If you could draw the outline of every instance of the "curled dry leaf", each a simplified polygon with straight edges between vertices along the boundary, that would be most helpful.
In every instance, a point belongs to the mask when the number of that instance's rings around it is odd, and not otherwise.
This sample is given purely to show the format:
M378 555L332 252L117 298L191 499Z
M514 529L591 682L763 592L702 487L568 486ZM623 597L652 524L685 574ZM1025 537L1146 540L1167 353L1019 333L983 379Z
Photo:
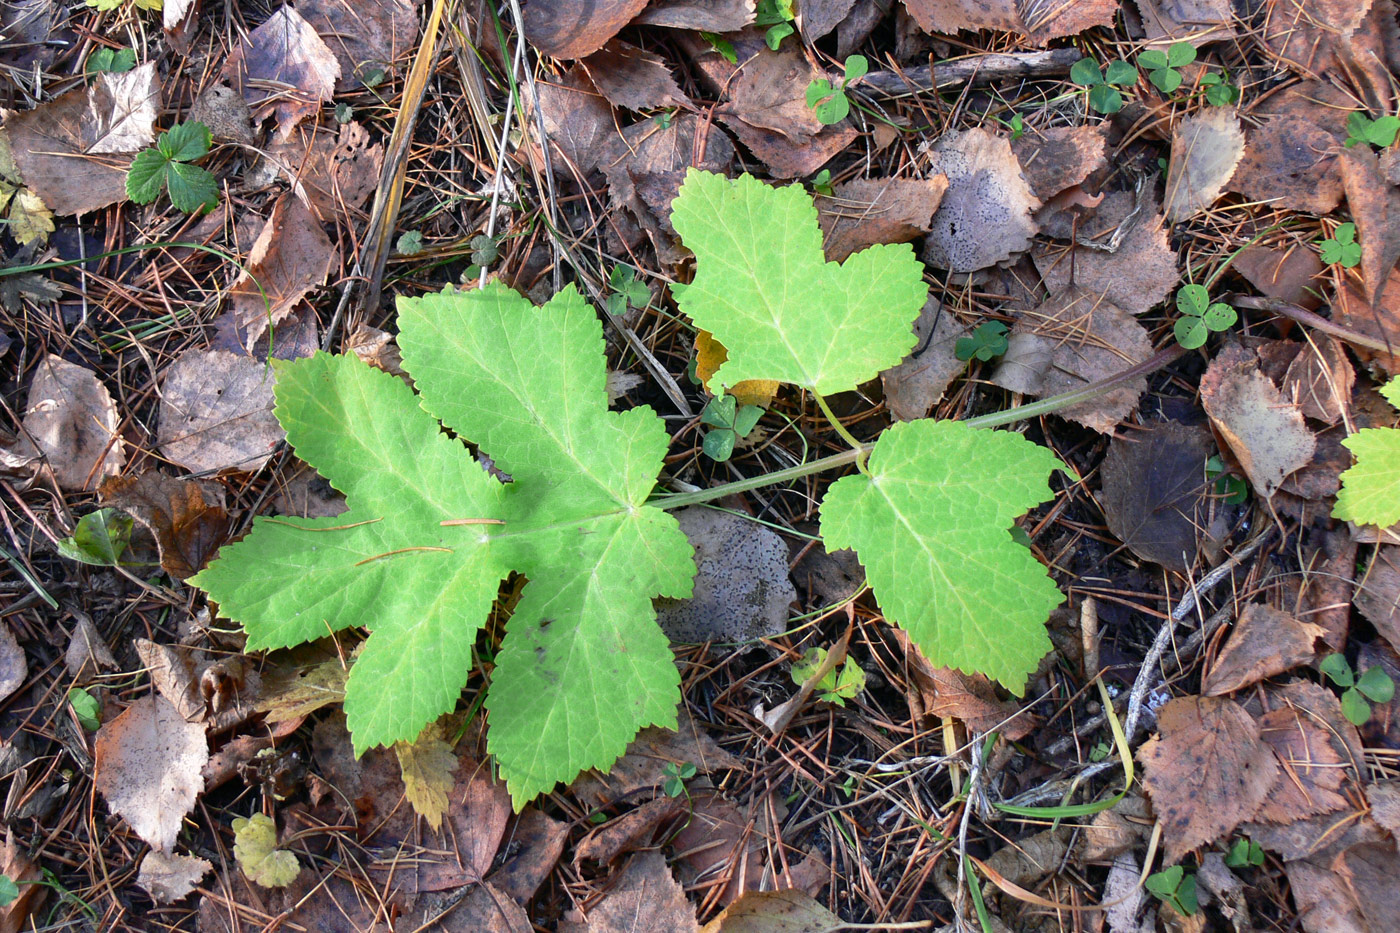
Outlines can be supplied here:
M1361 247L1361 271L1365 281L1367 302L1376 305L1400 257L1400 191L1383 176L1377 158L1367 144L1342 151L1340 167L1348 205L1356 225L1356 235Z
M1391 347L1400 348L1400 269L1392 271L1378 303L1370 304L1352 277L1345 278L1337 291L1331 308L1333 320L1349 329L1382 342ZM1390 353L1359 347L1353 344L1350 349L1362 360L1371 363L1392 375L1400 375L1400 352Z
M1072 127L1056 127L1040 132L1031 132L1011 141L1011 146L1032 193L1041 200L1045 201L1083 182L1106 165L1107 123L1094 126Z
M73 610L75 623L65 656L65 666L75 683L81 684L91 680L102 671L113 671L118 669L118 665L100 633L87 614Z
M101 73L91 85L72 90L30 111L7 116L4 129L23 181L54 212L62 215L87 213L126 199L126 174L135 153L154 143L154 121L161 102L154 61L126 73Z
M1168 166L1164 203L1165 216L1174 223L1181 221L1207 207L1219 197L1234 174L1244 152L1244 138L1235 109L1226 107L1212 107L1195 115L1184 118L1173 131L1171 155Z
M1116 248L1110 251L1089 249L1081 246L1039 245L1032 254L1035 265L1051 293L1068 288L1072 284L1092 294L1099 295L1130 314L1142 314L1163 301L1181 281L1176 252L1170 246L1164 220L1151 194L1136 195L1130 191L1117 191L1104 198L1090 218L1078 225L1078 240L1110 246L1117 240ZM1069 239L1073 230L1054 230L1054 235Z
M972 332L949 311L945 311L937 299L930 296L913 326L918 342L909 355L896 366L881 373L886 405L895 421L922 419L942 398L950 382L967 367L967 363L956 356L956 341Z
M193 891L196 885L213 867L208 860L188 855L164 853L152 848L142 859L136 883L146 890L157 904L171 904L185 897Z
M932 228L923 251L925 260L936 267L955 272L971 272L1002 262L1028 249L1037 230L1031 216L1041 204L1028 185L1008 141L977 127L969 130L944 134L931 150L930 172L946 174L949 186L932 221Z
M232 522L225 508L224 488L216 482L176 478L151 470L136 476L115 477L104 482L99 492L103 503L123 510L131 515L154 536L159 551L162 568L182 581L202 569L227 539L232 529Z
M1002 388L1035 396L1046 396L1076 389L1116 374L1150 358L1153 349L1146 331L1132 316L1116 306L1081 289L1072 288L1055 295L1035 309L1020 316L1008 339L1008 348L991 379ZM1136 408L1140 396L1146 389L1146 377L1140 377L1125 386L1091 400L1058 411L1059 416L1109 434L1119 422Z
M1271 748L1262 740L1257 723L1236 702L1221 698L1187 697L1171 700L1158 713L1159 732L1139 749L1138 756L1144 767L1143 781L1164 830L1166 859L1173 862L1192 849L1223 836L1258 810L1280 771Z
M267 668L263 673L264 688L256 703L256 709L267 714L265 719L271 724L298 720L323 707L343 701L348 673L347 665L338 656L319 663L299 668Z
M141 839L160 851L171 852L183 819L203 789L202 769L209 756L203 725L187 723L167 700L155 694L137 700L116 718L101 725L95 740L94 785L113 812L123 817Z
M925 179L879 178L853 180L835 186L832 196L820 196L815 199L824 238L823 247L829 262L842 262L853 253L873 244L909 242L930 231L933 217L948 187L948 179L940 174Z
M1031 45L1043 46L1051 40L1077 34L1093 27L1112 24L1117 13L1117 0L1082 0L1072 3L1038 4L1024 0L904 0L904 4L913 18L925 32L950 34L958 31L995 30L1016 33L1026 37Z
M676 82L664 60L637 47L614 39L583 61L582 65L601 94L614 106L636 111L670 107L693 108L693 104Z
M677 818L688 814L689 802L682 796L660 796L649 801L621 816L591 830L577 845L573 860L576 869L585 861L609 863L622 854L651 846L659 828Z
M1265 679L1312 662L1317 656L1316 642L1324 637L1325 631L1321 626L1299 621L1287 613L1263 604L1251 603L1242 611L1229 640L1202 683L1202 692L1208 696L1219 696L1239 690Z
M805 0L797 10L797 21L799 30L804 38L810 43L825 36L838 27L851 13L857 0ZM845 59L847 52L838 52L838 58Z
M1101 467L1102 491L1099 498L1109 529L1137 556L1182 573L1194 563L1202 521L1202 511L1209 493L1204 464L1215 448L1207 429L1167 421L1143 431L1121 434L1112 440Z
M657 621L670 639L677 643L742 642L776 634L787 628L790 604L798 598L788 574L788 549L782 538L762 525L731 514L701 506L684 509L673 513L695 551L696 572L693 595L688 599L657 599Z
M510 832L511 845L503 854L505 859L487 879L519 903L527 903L553 870L563 851L569 832L569 824L547 816L532 806L528 806L517 819Z
M902 629L890 629L891 633L904 652L911 685L918 695L909 697L912 713L959 720L965 724L969 732L983 733L996 730L1010 741L1015 741L1029 734L1036 726L1036 718L1014 702L1004 701L997 697L995 686L983 675L968 675L951 668L935 667L910 640Z
M262 335L289 316L300 301L327 280L337 252L317 217L303 201L291 193L286 193L274 204L271 214L253 245L242 274L230 289L234 320L245 346L251 350Z
M523 29L528 42L543 55L561 59L580 59L598 51L640 12L647 4L647 0L596 0L586 3L578 3L573 0L532 0L525 6Z
M189 113L189 120L203 124L208 127L214 140L250 146L255 138L251 109L241 93L224 83L215 83L208 86L196 99Z
M1283 377L1281 388L1283 395L1298 405L1305 416L1331 424L1336 424L1344 418L1348 410L1356 375L1339 342L1330 336L1318 334L1313 336L1289 365Z
M1273 748L1282 768L1254 819L1278 823L1290 823L1302 818L1340 810L1348 804L1341 790L1351 761L1345 744L1333 738L1330 725L1318 722L1314 714L1296 705L1282 705L1259 716L1258 722L1262 739Z
M342 68L331 50L298 10L285 4L246 37L227 59L222 74L223 78L241 92L259 120L275 114L278 139L285 139L297 123L316 112L323 102L331 101Z
M27 855L27 846L23 846L17 841L12 827L6 827L4 844L0 848L0 873L18 886L19 895L8 903L0 906L0 933L17 933L35 927L30 918L44 903L48 890L48 886L42 883L44 877L39 865Z
M1254 354L1236 346L1224 348L1209 366L1200 383L1202 403L1215 429L1243 468L1253 488L1266 498L1272 496L1285 476L1311 462L1317 441L1305 424L1298 406L1289 402L1259 369Z
M327 45L340 66L340 75L335 87L339 91L355 90L374 71L386 72L415 45L418 33L417 10L420 0L377 0L371 3L353 3L348 0L297 0L296 9Z
M39 362L30 388L23 424L26 433L9 454L21 463L42 452L60 487L70 490L93 491L106 478L119 472L125 461L123 441L117 432L120 420L112 397L93 372L50 353Z
M322 218L346 218L361 209L378 185L384 154L383 143L371 144L368 131L357 121L341 125L338 133L322 128L299 127L290 140L270 147L270 155L304 195L312 212ZM321 249L330 250L328 241ZM273 289L264 280L264 288Z
M165 371L157 437L163 455L194 473L212 473L225 469L253 472L262 467L285 436L272 411L274 374L270 367L252 358L227 351L205 351L194 349L185 352Z
M654 850L634 855L603 897L587 914L587 933L633 933L640 930L666 931L670 933L698 933L695 909L686 898L684 891L672 876L663 853Z

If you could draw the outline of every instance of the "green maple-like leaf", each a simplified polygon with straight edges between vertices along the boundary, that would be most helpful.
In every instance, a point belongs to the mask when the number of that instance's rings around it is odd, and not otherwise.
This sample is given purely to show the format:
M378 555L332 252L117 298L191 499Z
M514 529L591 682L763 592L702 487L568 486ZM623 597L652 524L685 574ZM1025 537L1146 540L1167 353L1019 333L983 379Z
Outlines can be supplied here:
M1051 579L1027 548L1015 542L1009 532L1014 518L1053 496L1046 479L1060 465L1053 453L1011 432L978 431L958 422L922 420L896 424L882 434L868 460L869 475L853 474L842 478L827 491L820 509L820 528L828 549L854 548L887 620L903 628L933 664L984 673L1019 693L1051 644L1043 626L1049 612L1064 599Z
M346 711L356 750L416 738L423 726L454 706L472 666L472 647L504 577L512 570L530 579L511 618L491 677L488 744L518 806L589 767L609 768L641 726L675 724L680 681L666 638L656 624L650 597L690 595L693 551L672 516L647 505L668 442L663 424L649 408L609 412L601 328L593 312L571 287L539 309L503 286L399 301L403 361L422 394L416 397L400 380L348 358L323 355L277 367L276 412L295 450L346 494L351 511L330 520L259 519L249 537L225 549L194 581L247 630L253 649L292 645L353 625L372 630L346 685ZM479 445L512 480L505 485L486 473L438 424Z
M1342 486L1332 516L1362 525L1389 527L1400 521L1400 428L1367 428L1357 432L1341 442L1355 455L1355 464L1341 475ZM1400 409L1400 376L1380 389L1386 398Z
M800 186L774 188L746 175L736 179L691 169L673 204L672 221L685 246L697 256L694 282L677 291L678 306L701 328L711 333L727 348L728 358L708 382L712 393L745 380L764 379L790 383L824 395L854 388L902 360L917 342L911 327L928 294L921 267L908 244L875 245L839 264L824 260L822 237L812 199Z

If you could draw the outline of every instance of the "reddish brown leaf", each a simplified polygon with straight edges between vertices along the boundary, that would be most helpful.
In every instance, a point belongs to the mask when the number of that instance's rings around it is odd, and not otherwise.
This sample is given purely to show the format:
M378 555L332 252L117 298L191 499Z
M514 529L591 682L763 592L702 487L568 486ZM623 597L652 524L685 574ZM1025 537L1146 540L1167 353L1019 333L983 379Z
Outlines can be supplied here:
M1356 587L1353 603L1393 647L1400 651L1400 546L1382 545L1376 549L1373 560L1356 579Z
M1202 692L1208 696L1221 696L1311 662L1317 655L1315 644L1325 633L1320 626L1296 620L1288 614L1263 604L1251 603L1241 613L1228 642L1202 683Z
M1346 416L1355 380L1355 371L1338 341L1328 335L1316 335L1301 351L1285 372L1281 387L1283 395L1299 406L1304 415L1331 424L1336 424Z
M1166 859L1173 862L1190 850L1226 834L1258 809L1278 775L1278 766L1270 747L1262 741L1257 723L1236 703L1221 698L1189 697L1169 701L1158 713L1159 733L1142 746L1137 754L1145 769L1143 780L1164 830Z
M136 476L114 477L103 484L100 493L103 503L125 510L150 531L156 540L163 569L175 577L183 580L202 569L228 537L233 525L224 505L224 488L216 482L173 478L153 470Z
M824 236L824 249L828 261L841 262L853 253L873 244L908 242L928 232L934 215L948 187L948 179L940 174L924 179L881 178L852 180L835 186L832 196L820 196L815 199Z
M1281 708L1270 711L1258 719L1261 737L1273 748L1282 770L1254 819L1290 824L1300 818L1338 810L1346 805L1346 798L1339 792L1344 780L1346 761L1324 726L1318 724L1307 714L1295 708Z
M583 861L607 863L625 853L650 846L657 831L662 825L687 812L689 804L684 798L663 796L649 801L621 816L597 827L588 833L577 845L573 861L576 869Z
M569 825L544 814L532 806L528 806L519 816L506 837L511 841L504 862L491 874L488 880L519 903L527 903L553 870L561 855L568 836Z
M5 456L18 463L27 463L42 453L59 485L64 489L92 491L105 479L119 472L125 461L124 444L118 432L119 419L115 404L108 390L89 369L69 362L56 355L50 354L40 360L31 383L23 423L25 433Z
M683 708L680 713L677 732L652 726L642 730L608 774L584 773L571 786L571 791L588 804L598 808L608 806L638 791L659 788L665 779L667 765L691 763L702 773L741 767L740 763L720 746L694 722Z
M19 894L15 899L0 907L0 933L20 933L24 930L35 929L29 918L43 906L49 888L42 883L43 875L39 865L31 859L16 839L13 828L7 827L3 847L0 847L0 873L18 885Z
M620 40L613 40L581 63L600 93L615 106L635 111L678 106L693 110L693 105L676 82L669 68L661 58Z
M1265 497L1271 496L1285 477L1311 461L1317 442L1305 424L1298 407L1287 401L1268 378L1260 371L1254 354L1233 345L1221 351L1201 379L1202 403L1213 424L1243 468L1253 488Z
M588 933L635 933L642 930L676 933L699 933L694 907L689 903L682 888L672 876L664 855L657 850L635 854L603 897L587 914Z
M1384 178L1376 156L1366 144L1343 150L1340 167L1348 204L1356 226L1356 235L1361 247L1361 271L1366 284L1366 299L1373 307L1379 301L1378 293L1386 286L1400 256L1400 191Z
M1201 526L1201 511L1209 491L1205 476L1205 462L1214 449L1209 432L1199 427L1189 427L1176 422L1164 422L1146 430L1120 434L1112 439L1101 468L1103 489L1099 499L1110 530L1138 556L1172 570L1185 571L1194 563Z
M413 48L418 34L417 8L421 0L376 0L370 3L355 3L350 0L298 0L297 11L312 26L334 55L340 67L340 75L335 88L340 91L354 90L362 85L362 79L375 70L386 72Z
M856 0L804 0L797 8L799 30L805 39L812 42L828 34L838 26L851 12Z
M1322 214L1328 213L1337 207L1342 193L1342 181L1336 153L1336 140L1333 134L1307 119L1293 116L1276 116L1247 131L1244 155L1228 186L1252 200L1270 201L1273 206Z
M912 420L925 417L934 405L941 400L949 383L967 368L967 363L956 356L956 342L971 331L959 322L950 310L943 309L936 298L931 296L915 321L914 328L918 341L909 355L896 366L881 373L886 405L895 420Z
M1314 310L1322 303L1317 293L1321 284L1314 281L1323 272L1323 265L1315 252L1299 245L1288 249L1274 249L1255 244L1247 248L1235 258L1233 268L1266 296L1296 304L1308 310ZM1241 168L1236 177L1252 174Z
M1012 141L1011 145L1026 180L1035 196L1045 201L1081 183L1105 165L1106 123L1095 126L1073 127L1056 127L1040 132L1029 132Z
M986 29L1018 33L1027 37L1031 44L1043 46L1051 39L1074 35L1094 27L1111 24L1117 13L1117 0L1091 0L1040 7L1016 0L903 0L911 15L925 32L950 34L960 30L971 31Z
M382 142L371 145L369 134L360 123L352 122L341 126L338 134L326 129L299 127L290 140L272 145L268 152L286 175L299 186L313 212L324 219L347 218L361 208L378 186L384 152ZM303 216L300 221L313 222Z
M755 20L755 0L653 0L635 21L639 24L666 26L679 29L720 33L735 33Z
M1346 883L1363 919L1372 933L1400 930L1400 900L1395 897L1397 879L1400 875L1400 857L1395 844L1391 842L1361 844L1344 850L1334 863Z
M535 85L546 134L551 147L552 166L555 173L567 178L582 178L601 167L616 135L612 110L579 64L575 65L555 83L538 81Z
M1400 268L1391 272L1378 304L1370 304L1351 276L1346 277L1337 291L1332 307L1333 320L1352 330L1397 349L1392 353L1351 345L1352 351L1363 361L1372 362L1392 375L1400 374Z
M891 633L903 649L911 685L919 692L919 703L925 715L956 719L964 723L969 731L983 733L996 729L1009 741L1015 741L1030 733L1036 727L1036 719L1017 703L998 699L994 685L982 675L967 675L953 669L933 666L901 629L891 629Z
M268 328L285 320L304 297L326 281L337 251L325 233L320 220L302 200L291 193L286 193L274 205L270 216L253 245L243 272L230 290L234 316L245 346L251 349Z
M1189 41L1194 45L1231 38L1235 33L1233 24L1235 17L1229 0L1137 0L1137 6L1141 14L1144 28L1149 39L1160 40L1156 47L1165 49L1169 41Z
M342 68L331 50L302 15L290 5L283 5L229 54L222 73L223 78L241 92L260 121L272 113L276 118L278 139L286 139L295 125L318 110L322 103L331 101Z
M591 0L582 4L571 0L531 0L525 5L523 28L527 39L541 54L560 59L580 59L598 51L647 5L647 0Z

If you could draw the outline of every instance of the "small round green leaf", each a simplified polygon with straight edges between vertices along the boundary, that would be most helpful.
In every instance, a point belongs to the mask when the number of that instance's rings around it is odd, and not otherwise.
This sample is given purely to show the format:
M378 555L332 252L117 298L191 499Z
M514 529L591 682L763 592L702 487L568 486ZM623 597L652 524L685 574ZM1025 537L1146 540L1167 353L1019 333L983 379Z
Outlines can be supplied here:
M850 104L848 99L843 92L838 92L826 100L819 103L813 108L818 121L825 125L830 125L841 122L849 115Z
M1186 349L1196 349L1204 345L1209 333L1201 318L1193 316L1185 316L1178 319L1174 326L1174 332L1179 345Z
M869 69L868 61L865 56L858 54L853 54L846 59L844 66L844 77L847 82L853 81L866 75Z
M1342 695L1340 703L1344 715L1353 725L1361 726L1367 722L1371 714L1371 707L1358 690L1352 688L1346 690Z
M1181 86L1183 79L1179 72L1168 68L1154 71L1150 73L1149 80L1164 93L1171 93Z
M1196 49L1188 43L1184 42L1172 43L1167 52L1168 64L1175 69L1191 63L1195 61L1197 54Z
M88 731L94 732L101 726L99 702L89 692L81 688L73 687L67 692L67 699L74 712L83 728Z
M1202 317L1202 321L1209 330L1215 332L1222 332L1233 326L1238 321L1238 315L1234 308L1226 304L1217 302L1210 305L1206 312Z
M702 444L702 449L706 456L717 462L724 462L730 459L734 449L737 436L733 430L726 428L717 428L705 434Z
M1123 103L1121 94L1115 89L1106 84L1101 84L1092 88L1089 92L1088 99L1090 107L1097 112L1104 114L1112 114L1121 110Z
M1205 315L1209 302L1209 293L1205 286L1193 283L1188 283L1179 289L1176 296L1176 304L1179 311L1183 314L1199 317Z
M1081 59L1072 66L1070 72L1070 78L1073 83L1081 86L1090 87L1103 84L1103 76L1097 63L1091 58L1086 57Z
M165 168L169 161L157 149L146 149L137 154L129 167L126 179L126 191L129 199L139 204L149 204L159 196L165 180Z
M1381 667L1370 667L1357 680L1356 689L1368 699L1376 703L1388 703L1395 695L1395 683Z
M1329 678L1337 685L1346 688L1354 685L1354 672L1342 653L1333 653L1325 657L1319 664L1319 671Z
M173 126L168 130L162 133L156 147L174 161L189 162L199 159L208 153L212 144L212 131L205 125L198 122L185 122Z
M1123 87L1131 86L1137 83L1139 75L1136 68L1128 62L1123 60L1115 60L1108 63L1105 72L1105 80L1107 84Z
M1141 67L1150 70L1161 70L1169 67L1170 63L1166 54L1160 50L1154 49L1150 49L1141 53L1138 57L1138 62Z
M7 875L0 875L0 906L4 906L9 904L18 898L20 892L17 883Z

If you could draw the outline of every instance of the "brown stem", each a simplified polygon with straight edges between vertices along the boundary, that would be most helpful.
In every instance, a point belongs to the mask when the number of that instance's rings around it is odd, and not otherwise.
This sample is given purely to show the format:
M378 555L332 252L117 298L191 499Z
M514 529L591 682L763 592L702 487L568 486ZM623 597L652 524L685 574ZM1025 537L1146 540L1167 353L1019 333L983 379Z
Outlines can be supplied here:
M1331 335L1354 345L1393 355L1398 349L1387 341L1378 340L1335 323L1301 307L1279 299L1251 296L1232 296L1226 302L1237 308L1268 311L1282 315L1304 325Z

